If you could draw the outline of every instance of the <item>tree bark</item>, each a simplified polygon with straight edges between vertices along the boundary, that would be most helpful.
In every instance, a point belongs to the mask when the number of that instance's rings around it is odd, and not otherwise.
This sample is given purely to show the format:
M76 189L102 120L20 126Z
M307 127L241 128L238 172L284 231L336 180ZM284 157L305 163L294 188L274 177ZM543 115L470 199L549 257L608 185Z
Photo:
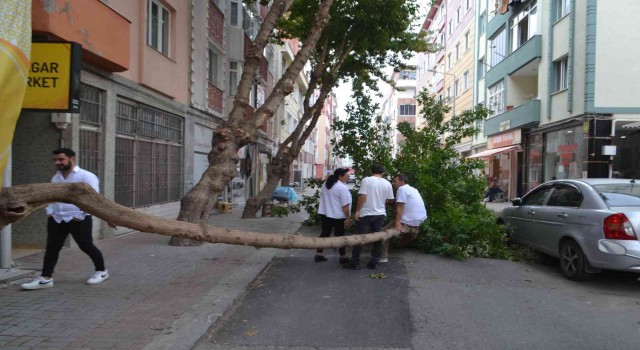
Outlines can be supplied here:
M326 249L365 244L400 235L399 231L395 229L369 234L324 238L318 238L274 233L268 234L243 231L209 226L203 223L198 224L155 217L120 205L108 200L93 190L89 185L82 183L46 183L42 184L28 184L0 189L0 229L9 224L19 221L50 203L61 202L74 204L86 212L103 220L113 227L120 226L143 232L174 236L203 242L253 246L257 248L266 247L288 249L313 249L322 248Z
M290 8L293 0L275 0L266 16L254 42L252 43L244 65L236 96L228 120L213 131L212 148L208 156L209 166L200 180L189 193L182 198L178 220L198 223L207 221L209 214L208 209L219 193L223 191L235 175L238 160L237 151L242 147L250 143L256 137L257 129L262 124L258 120L264 122L273 116L276 109L285 97L293 91L293 83L313 52L323 29L329 20L329 11L333 0L323 0L319 6L314 23L304 44L263 105L255 111L254 115L247 115L247 108L250 107L249 96L259 64L259 60L279 18ZM189 244L177 236L168 243L174 245L182 245Z

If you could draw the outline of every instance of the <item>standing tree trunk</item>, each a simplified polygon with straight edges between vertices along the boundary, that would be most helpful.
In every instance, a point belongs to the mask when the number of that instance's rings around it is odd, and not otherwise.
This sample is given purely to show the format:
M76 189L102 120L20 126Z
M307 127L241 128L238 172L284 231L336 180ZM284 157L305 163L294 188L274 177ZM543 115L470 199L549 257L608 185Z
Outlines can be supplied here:
M182 198L178 220L199 223L207 221L211 204L219 193L225 189L236 173L236 165L238 161L237 150L253 141L260 125L273 116L284 97L292 92L295 80L314 51L318 40L329 19L329 11L333 0L322 0L316 13L315 20L303 45L291 64L277 83L263 105L257 109L253 115L247 115L246 111L249 106L249 96L259 64L259 60L279 18L290 8L293 0L276 0L272 5L265 19L255 40L251 46L243 68L243 72L228 120L213 131L212 148L208 156L209 164L201 179L189 193ZM170 245L185 245L190 243L181 238L172 237Z
M293 160L288 151L281 156L275 156L268 165L268 175L265 187L255 196L248 199L246 203L242 216L242 218L256 218L257 213L264 204L271 199L272 195L281 180L289 177L289 170ZM284 186L288 186L288 183L283 183ZM281 155L279 151L277 155Z

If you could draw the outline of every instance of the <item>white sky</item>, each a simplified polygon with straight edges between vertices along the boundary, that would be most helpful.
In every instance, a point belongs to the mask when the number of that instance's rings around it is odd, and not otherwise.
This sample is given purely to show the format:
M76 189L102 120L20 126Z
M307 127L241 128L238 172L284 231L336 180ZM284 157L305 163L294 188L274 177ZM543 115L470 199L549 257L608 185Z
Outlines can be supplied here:
M346 118L346 114L345 109L351 98L352 91L351 88L351 82L349 81L338 86L334 91L336 95L338 110L338 118ZM417 0L417 2L421 4L421 11L420 9L419 14L414 23L419 31L429 9L428 4L431 0ZM390 86L383 82L379 82L379 91L385 96L388 92ZM382 99L372 95L374 101L382 105ZM386 73L390 75L392 73L392 69L388 68Z

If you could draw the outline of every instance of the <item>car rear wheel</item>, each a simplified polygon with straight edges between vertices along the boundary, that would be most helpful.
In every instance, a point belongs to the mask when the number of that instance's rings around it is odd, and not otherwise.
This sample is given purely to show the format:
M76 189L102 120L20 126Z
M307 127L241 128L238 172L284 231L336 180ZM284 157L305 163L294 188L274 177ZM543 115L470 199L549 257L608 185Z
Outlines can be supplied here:
M561 243L560 250L560 265L563 275L570 280L584 280L589 278L593 275L586 271L588 264L588 262L579 245L574 240L566 240Z

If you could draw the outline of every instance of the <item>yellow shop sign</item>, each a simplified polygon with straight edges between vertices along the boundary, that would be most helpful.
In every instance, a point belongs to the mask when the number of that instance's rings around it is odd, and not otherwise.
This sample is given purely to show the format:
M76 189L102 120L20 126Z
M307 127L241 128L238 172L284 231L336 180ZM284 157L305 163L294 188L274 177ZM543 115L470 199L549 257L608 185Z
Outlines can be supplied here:
M79 113L79 104L81 48L80 44L69 42L32 42L30 70L28 78L28 85L23 105L23 109L43 110L47 111Z

